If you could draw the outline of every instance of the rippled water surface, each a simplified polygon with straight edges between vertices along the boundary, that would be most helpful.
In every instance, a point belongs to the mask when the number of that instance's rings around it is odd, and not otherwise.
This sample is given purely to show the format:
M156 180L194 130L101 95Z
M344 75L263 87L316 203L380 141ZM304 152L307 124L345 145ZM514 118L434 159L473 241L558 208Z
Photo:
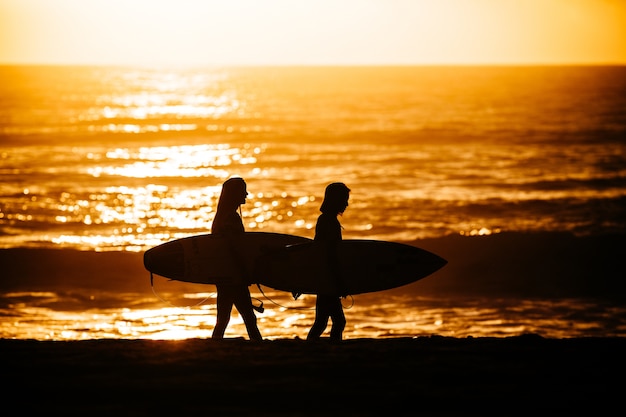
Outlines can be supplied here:
M426 335L437 335L459 337L504 337L531 333L553 338L595 336L608 337L615 336L626 337L626 306L589 300L571 299L558 300L466 299L459 297L448 299L401 296L383 296L369 294L342 299L348 323L343 338L412 337ZM0 338L72 340L110 338L117 339L170 339L209 338L215 323L215 293L171 293L137 294L99 293L88 296L81 294L46 292L42 293L6 293L1 296ZM314 318L313 298L306 295L296 300L284 293L270 291L264 294L252 291L257 305L263 300L264 313L257 313L260 330L265 338L305 338ZM233 313L226 337L247 337L245 327L237 313Z

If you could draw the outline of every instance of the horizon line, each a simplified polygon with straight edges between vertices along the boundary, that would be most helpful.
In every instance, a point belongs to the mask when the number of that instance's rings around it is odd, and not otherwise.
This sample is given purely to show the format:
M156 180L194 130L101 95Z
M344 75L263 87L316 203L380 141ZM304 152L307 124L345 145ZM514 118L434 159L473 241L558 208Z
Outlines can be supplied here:
M568 62L479 62L468 63L458 62L457 63L447 62L399 63L273 63L182 63L178 64L168 63L105 63L57 62L38 62L0 61L0 66L59 66L94 67L121 67L186 68L231 67L421 67L448 67L457 66L470 67L499 66L503 67L538 66L626 66L626 62L612 61L601 62L597 61L591 62L576 61Z

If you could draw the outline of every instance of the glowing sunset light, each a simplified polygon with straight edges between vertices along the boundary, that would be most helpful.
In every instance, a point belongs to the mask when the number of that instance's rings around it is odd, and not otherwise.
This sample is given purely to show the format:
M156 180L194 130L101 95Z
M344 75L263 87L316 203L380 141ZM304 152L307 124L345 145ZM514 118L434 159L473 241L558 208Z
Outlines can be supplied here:
M248 149L244 147L238 148L221 144L219 145L195 145L160 147L144 147L137 149L119 148L105 151L104 157L96 152L91 152L88 158L96 160L108 160L112 161L123 160L128 161L133 160L137 161L122 166L116 165L103 165L87 170L90 174L96 177L107 175L134 178L169 177L189 177L226 178L229 174L226 170L219 168L237 163L244 165L256 163L256 157L262 150L258 147Z
M395 65L432 64L509 64L626 63L626 4L621 0L536 0L514 1L486 0L402 0L344 1L232 0L132 0L1 0L0 5L0 63L187 65ZM176 88L176 80L170 80L163 88Z
M86 168L86 173L95 178L108 177L122 178L125 184L134 179L153 179L157 182L166 178L192 180L193 186L174 185L150 184L106 186L102 192L95 193L91 190L70 192L64 190L58 202L51 207L57 213L53 221L65 228L54 236L31 236L34 242L49 241L55 244L85 249L91 247L98 251L121 250L138 251L174 238L178 238L206 232L211 229L214 211L221 188L222 178L226 178L242 167L256 164L257 158L265 152L265 145L253 145L245 144L238 146L221 143L213 144L127 147L75 149L74 154L82 152L86 158L94 162L93 166ZM307 194L267 193L250 194L242 213L248 229L252 231L270 227L278 231L292 232L296 229L310 230L314 224L301 219L293 219L294 210L316 210L314 196ZM91 230L85 234L68 232L79 224L110 229L110 233L106 234ZM248 178L263 177L263 171L251 166ZM170 233L155 233L162 228L177 230Z

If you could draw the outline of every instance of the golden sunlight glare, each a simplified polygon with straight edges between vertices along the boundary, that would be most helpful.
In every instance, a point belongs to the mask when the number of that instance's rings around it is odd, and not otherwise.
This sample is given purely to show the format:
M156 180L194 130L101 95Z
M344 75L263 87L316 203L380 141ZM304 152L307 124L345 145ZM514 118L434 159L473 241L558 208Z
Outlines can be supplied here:
M514 1L486 0L425 0L319 1L189 0L2 0L0 4L0 63L187 65L360 65L598 63L626 63L626 3L622 0L536 0Z

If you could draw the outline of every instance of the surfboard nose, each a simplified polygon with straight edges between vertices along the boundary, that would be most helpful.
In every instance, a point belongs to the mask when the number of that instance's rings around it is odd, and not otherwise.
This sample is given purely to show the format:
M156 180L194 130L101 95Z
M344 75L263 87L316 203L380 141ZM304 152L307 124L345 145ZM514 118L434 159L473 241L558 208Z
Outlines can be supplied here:
M144 266L146 270L151 271L154 269L155 261L156 258L154 248L152 248L147 250L144 254L143 260Z
M183 263L184 252L182 246L177 242L172 242L149 249L145 252L143 259L145 268L149 271L155 274L167 277L179 277L184 275L184 261Z

